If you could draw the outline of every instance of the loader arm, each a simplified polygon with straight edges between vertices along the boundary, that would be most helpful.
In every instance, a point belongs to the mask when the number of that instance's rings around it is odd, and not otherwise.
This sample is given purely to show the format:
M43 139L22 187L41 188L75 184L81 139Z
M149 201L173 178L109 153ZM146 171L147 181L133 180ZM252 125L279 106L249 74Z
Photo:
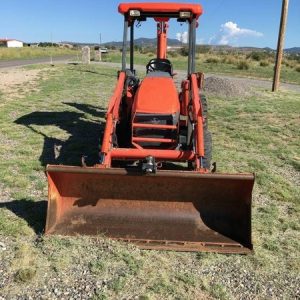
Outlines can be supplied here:
M111 156L109 155L112 145L112 137L115 132L116 128L116 124L119 120L119 113L120 105L124 88L124 84L125 82L126 76L125 72L120 72L116 86L112 96L109 102L106 117L106 124L102 142L102 145L100 155L100 164L104 167L110 167L111 161Z
M196 169L201 171L202 167L202 159L204 156L204 148L203 125L203 118L202 107L199 96L199 89L198 80L196 74L191 74L190 80L191 84L191 100L192 104L191 107L193 119L193 122L195 126L194 135L194 139L196 144L195 147L195 152L198 159L196 161Z

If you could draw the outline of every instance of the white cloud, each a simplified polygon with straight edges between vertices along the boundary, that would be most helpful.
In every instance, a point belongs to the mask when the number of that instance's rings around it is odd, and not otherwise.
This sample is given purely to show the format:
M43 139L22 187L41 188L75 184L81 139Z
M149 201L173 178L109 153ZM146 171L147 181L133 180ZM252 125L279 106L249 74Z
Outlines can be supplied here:
M214 43L222 45L226 45L237 42L239 38L244 37L262 37L263 33L254 30L243 28L238 27L237 23L231 22L233 21L229 21L221 25L220 30L218 34L213 36L209 39L209 43Z
M176 33L176 39L183 43L187 43L188 41L188 32L186 31L182 33Z

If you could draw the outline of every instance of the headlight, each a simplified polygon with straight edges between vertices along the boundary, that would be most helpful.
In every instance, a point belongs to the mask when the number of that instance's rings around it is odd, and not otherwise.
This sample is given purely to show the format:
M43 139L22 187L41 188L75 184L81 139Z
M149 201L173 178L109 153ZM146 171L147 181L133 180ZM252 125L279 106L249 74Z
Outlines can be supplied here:
M129 13L130 16L135 17L140 16L140 11L138 10L130 10Z
M184 18L190 18L191 16L191 12L186 11L182 11L180 12L179 13L179 17L183 19Z

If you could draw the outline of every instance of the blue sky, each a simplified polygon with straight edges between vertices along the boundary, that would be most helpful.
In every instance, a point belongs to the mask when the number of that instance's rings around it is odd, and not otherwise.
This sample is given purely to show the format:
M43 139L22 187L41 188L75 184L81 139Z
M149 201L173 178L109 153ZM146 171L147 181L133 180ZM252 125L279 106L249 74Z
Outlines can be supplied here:
M122 40L122 16L116 11L119 1L111 0L107 1L91 0L0 0L0 38L16 38L27 42L44 41L49 41L52 35L53 42L66 41L89 42L98 42L100 31L103 42ZM200 18L200 25L197 31L197 42L204 44L226 44L238 46L276 47L281 6L282 0L209 0L195 1L191 0L186 2L201 3L205 12ZM290 0L285 47L300 46L300 0ZM148 22L136 30L136 37L154 37L156 31L154 22ZM170 23L169 38L175 38L180 35L185 38L186 25L180 26L177 22ZM137 2L147 2L145 1L133 1Z

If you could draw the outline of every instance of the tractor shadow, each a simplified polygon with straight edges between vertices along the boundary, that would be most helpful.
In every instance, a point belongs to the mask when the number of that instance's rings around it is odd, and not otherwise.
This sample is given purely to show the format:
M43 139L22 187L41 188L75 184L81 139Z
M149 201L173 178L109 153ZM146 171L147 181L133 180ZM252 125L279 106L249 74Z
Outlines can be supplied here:
M47 201L33 201L25 199L19 199L21 200L16 200L4 202L0 202L0 209L5 208L9 210L19 217L23 219L27 222L28 226L34 230L36 234L42 234L44 231L46 219Z
M105 109L91 105L69 102L63 102L69 107L75 108L80 112L64 110L66 111L38 111L27 114L15 120L15 123L26 127L38 135L44 138L43 147L39 159L42 166L50 164L81 165L81 156L87 156L86 163L93 166L98 160L100 141L105 125L99 120L105 117ZM19 217L25 220L37 235L43 233L46 219L47 201L33 201L26 199L20 199L6 202L0 202L0 208L5 208L9 210ZM49 135L50 131L45 129L45 126L54 126L64 131L64 135L69 137L66 139L62 139Z
M23 116L16 120L14 123L25 126L38 135L43 136L44 140L43 148L39 159L43 167L49 164L81 165L81 160L82 156L86 156L86 163L89 165L93 165L97 162L100 144L100 139L104 130L104 124L99 119L105 117L105 111L103 108L85 104L64 102L63 104L70 106L80 111L81 112L71 111L59 111L55 112L51 111L33 112ZM66 139L54 137L46 133L45 126L54 126L64 131L64 136L70 136ZM85 114L89 114L92 118L87 118Z

